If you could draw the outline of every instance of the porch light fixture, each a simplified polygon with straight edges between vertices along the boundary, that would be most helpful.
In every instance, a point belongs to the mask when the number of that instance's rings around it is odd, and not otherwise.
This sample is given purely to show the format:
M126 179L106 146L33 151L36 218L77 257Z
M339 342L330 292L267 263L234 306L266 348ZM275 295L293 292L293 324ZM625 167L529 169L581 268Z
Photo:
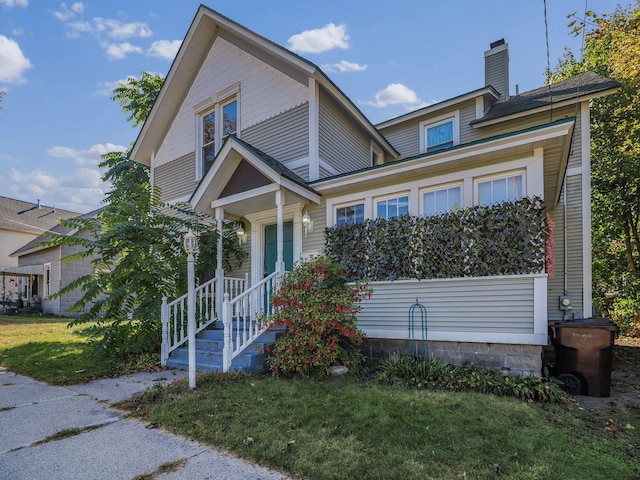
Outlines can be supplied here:
M238 238L239 245L246 243L248 235L245 231L242 226L239 228L236 233Z
M314 222L313 221L307 212L305 212L302 218L302 223L304 231L305 236L307 236L308 232L313 232L313 226Z

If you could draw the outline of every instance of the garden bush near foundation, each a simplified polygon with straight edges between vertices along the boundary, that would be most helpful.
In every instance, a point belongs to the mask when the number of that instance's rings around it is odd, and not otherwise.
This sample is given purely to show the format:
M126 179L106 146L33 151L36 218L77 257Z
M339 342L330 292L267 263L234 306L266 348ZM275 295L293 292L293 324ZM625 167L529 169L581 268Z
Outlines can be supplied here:
M398 379L410 387L423 388L431 388L450 391L469 391L514 397L528 401L560 403L567 401L567 396L557 383L545 377L509 375L499 371L481 369L473 365L456 366L451 364L443 363L435 357L429 359L417 356L393 356L381 363L381 379L392 381Z
M267 348L268 356L267 365L274 374L329 375L332 366L341 365L352 369L361 363L362 354L359 348L365 337L363 332L356 327L356 316L360 309L359 304L363 298L370 295L370 289L364 284L358 283L354 286L347 285L345 269L325 257L319 257L310 261L298 263L291 274L283 278L277 292L272 299L272 303L276 310L273 320L275 325L284 325L287 329L285 335Z

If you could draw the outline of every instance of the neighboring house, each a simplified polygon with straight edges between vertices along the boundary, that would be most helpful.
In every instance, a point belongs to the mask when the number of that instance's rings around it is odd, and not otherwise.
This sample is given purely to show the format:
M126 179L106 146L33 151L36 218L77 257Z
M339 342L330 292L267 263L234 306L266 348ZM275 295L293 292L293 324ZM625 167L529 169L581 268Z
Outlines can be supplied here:
M39 300L43 313L65 316L72 316L83 312L70 312L69 309L83 297L80 287L59 297L51 298L53 294L80 277L91 273L93 268L89 257L72 261L62 262L65 258L82 251L82 247L65 244L54 246L43 245L50 241L54 236L62 235L67 236L81 236L86 239L89 233L59 224L26 244L11 254L11 256L18 259L19 268L26 269L43 269L43 275L39 282ZM79 217L93 217L101 210L99 209Z
M44 264L22 266L16 256L12 256L13 252L58 225L58 220L76 217L78 213L41 205L39 200L33 203L0 196L0 300L19 302L29 304L39 302L42 297L46 296L46 279L48 274Z
M541 349L548 343L547 322L568 315L559 309L559 297L568 297L573 304L572 316L592 315L591 299L589 101L615 91L619 84L591 73L513 96L509 95L508 44L499 40L485 52L485 83L477 89L374 126L317 66L202 5L189 29L156 102L132 150L132 159L150 166L152 182L167 203L189 201L195 210L215 215L220 228L225 220L242 220L248 231L237 233L251 256L242 271L224 273L220 264L216 276L247 277L256 288L268 274L289 271L294 261L324 252L325 227L403 213L422 215L455 208L535 196L542 197L555 225L555 278L544 274L372 283L374 296L364 303L358 324L368 335L368 347L373 353L407 352L407 316L417 297L427 310L430 353L454 362L469 361L492 367L506 366L517 372L541 372ZM253 306L232 302L233 312L260 310L257 300ZM223 290L218 287L213 294L220 319Z

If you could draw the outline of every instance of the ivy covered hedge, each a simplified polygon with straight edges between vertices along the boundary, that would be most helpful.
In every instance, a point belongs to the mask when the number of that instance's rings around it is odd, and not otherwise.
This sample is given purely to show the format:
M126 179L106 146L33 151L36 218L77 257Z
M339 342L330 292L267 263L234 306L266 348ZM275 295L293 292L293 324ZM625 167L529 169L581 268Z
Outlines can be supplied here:
M326 229L326 253L347 269L349 281L364 279L375 281L409 279L449 278L538 273L544 271L547 254L547 237L551 234L543 202L538 196L489 206L478 206L445 213L439 216L419 217L404 215L387 219L366 220L362 223L337 226Z

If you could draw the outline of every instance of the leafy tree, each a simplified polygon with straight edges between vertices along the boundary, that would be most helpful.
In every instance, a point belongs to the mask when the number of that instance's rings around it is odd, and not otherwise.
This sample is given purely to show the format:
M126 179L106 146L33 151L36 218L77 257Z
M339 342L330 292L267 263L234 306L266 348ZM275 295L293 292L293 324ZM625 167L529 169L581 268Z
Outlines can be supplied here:
M640 304L640 108L640 0L634 4L626 8L619 7L611 14L598 15L590 11L582 22L574 14L570 25L575 35L584 34L585 41L581 61L577 60L571 51L566 51L556 67L548 76L551 81L561 80L585 71L591 71L621 82L619 93L593 100L591 132L592 180L594 302L602 311L607 312L625 327L634 320L639 320Z
M216 232L214 219L210 215L193 212L188 204L171 206L161 203L160 192L151 187L148 167L129 159L128 153L114 152L104 155L100 167L107 169L102 179L113 186L104 199L105 206L94 215L87 215L63 221L64 225L82 232L73 236L59 236L50 241L51 246L64 243L75 247L76 253L63 260L67 262L90 258L93 272L75 280L55 294L61 296L78 288L82 290L82 297L70 310L83 313L69 325L91 323L90 329L100 351L112 355L157 351L160 344L160 307L163 296L174 297L186 291L186 256L181 246L184 232L190 229L200 236L200 252L196 261L196 272L201 276L209 274L216 264L216 247L220 232ZM141 81L130 79L127 86L121 85L114 94L136 125L144 121L162 84L162 78L143 73ZM245 256L230 225L223 233L224 266L229 268L243 261Z
M142 72L139 80L133 77L129 77L126 84L121 84L113 90L112 100L117 100L122 108L124 113L129 115L126 121L131 121L134 128L143 124L148 116L160 92L164 79L161 75Z

